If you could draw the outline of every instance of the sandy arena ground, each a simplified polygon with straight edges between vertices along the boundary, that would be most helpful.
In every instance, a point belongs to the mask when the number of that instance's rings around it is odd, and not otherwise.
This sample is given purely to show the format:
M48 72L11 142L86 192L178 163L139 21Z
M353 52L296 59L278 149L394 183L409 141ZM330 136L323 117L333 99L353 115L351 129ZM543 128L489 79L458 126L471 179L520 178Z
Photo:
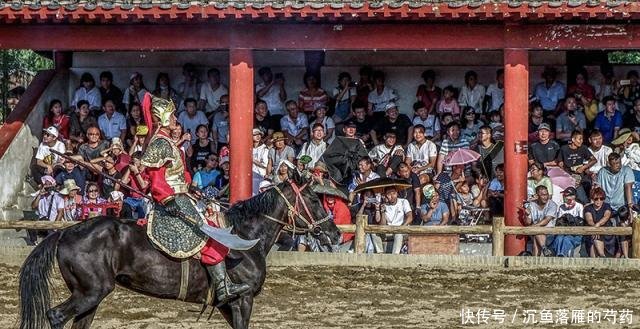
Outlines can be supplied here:
M596 270L562 271L537 269L527 270L415 269L316 268L271 268L263 292L256 300L252 321L252 328L461 328L640 328L640 298L639 271L610 271ZM199 305L153 299L119 288L101 304L92 328L229 328L217 312L210 321L195 322ZM0 264L0 328L16 328L18 300L16 279L19 267ZM506 314L505 324L498 324L498 318L490 317L487 324L462 324L461 311L464 307L475 311L485 308L490 312L504 310ZM562 319L561 313L556 313L558 309L569 309L568 324L562 325L538 324L524 324L523 309L537 310L536 321L546 321L551 314L553 321ZM56 298L59 302L68 292L57 274L55 284ZM585 324L587 311L602 311L600 323ZM633 310L632 324L619 324L622 309ZM574 321L580 321L580 310L584 311L584 323L571 324L571 310L578 310ZM616 310L616 325L611 323L613 312L605 319L605 309ZM540 314L543 308L554 312Z

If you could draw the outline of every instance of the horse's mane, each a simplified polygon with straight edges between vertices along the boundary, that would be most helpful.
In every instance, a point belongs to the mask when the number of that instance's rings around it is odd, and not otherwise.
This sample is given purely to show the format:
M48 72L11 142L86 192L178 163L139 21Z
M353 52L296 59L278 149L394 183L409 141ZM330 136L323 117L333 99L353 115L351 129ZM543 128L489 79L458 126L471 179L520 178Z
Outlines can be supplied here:
M226 213L228 221L235 227L239 225L244 221L250 218L256 217L262 214L270 214L274 212L280 198L281 198L275 189L272 188L251 198L246 200L240 201L233 205Z

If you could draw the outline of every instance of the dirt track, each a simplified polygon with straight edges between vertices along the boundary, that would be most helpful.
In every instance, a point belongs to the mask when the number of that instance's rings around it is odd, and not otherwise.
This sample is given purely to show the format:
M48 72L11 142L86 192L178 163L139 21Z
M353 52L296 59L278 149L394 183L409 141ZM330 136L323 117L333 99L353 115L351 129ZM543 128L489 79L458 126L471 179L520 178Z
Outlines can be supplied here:
M640 328L640 290L638 282L639 271L613 271L591 270L572 271L528 270L359 269L355 268L271 268L263 292L256 300L251 328L447 328L549 328ZM198 306L171 301L152 299L119 288L102 303L92 328L228 328L217 312L210 321L195 322ZM611 318L601 320L599 324L572 324L569 310L569 325L543 325L523 324L522 309L554 310L553 319L557 319L556 310L561 309L592 311L632 309L633 313L632 325L610 324ZM0 264L0 328L16 328L18 299L16 278L19 268ZM507 313L505 324L498 324L494 318L489 319L490 324L461 326L461 308L503 310ZM58 302L66 295L66 288L58 278L55 283ZM516 308L518 313L512 325L511 321ZM541 320L539 313L535 319Z

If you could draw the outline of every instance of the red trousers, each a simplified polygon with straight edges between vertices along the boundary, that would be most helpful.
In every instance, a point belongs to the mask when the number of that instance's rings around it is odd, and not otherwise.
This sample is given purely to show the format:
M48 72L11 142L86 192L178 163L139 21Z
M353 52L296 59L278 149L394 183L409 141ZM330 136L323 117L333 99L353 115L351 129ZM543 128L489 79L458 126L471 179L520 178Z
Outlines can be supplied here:
M204 247L200 250L201 256L201 263L208 265L214 265L224 260L228 253L229 253L229 249L223 245L213 239L209 238L206 243ZM208 221L209 225L217 227L212 221Z

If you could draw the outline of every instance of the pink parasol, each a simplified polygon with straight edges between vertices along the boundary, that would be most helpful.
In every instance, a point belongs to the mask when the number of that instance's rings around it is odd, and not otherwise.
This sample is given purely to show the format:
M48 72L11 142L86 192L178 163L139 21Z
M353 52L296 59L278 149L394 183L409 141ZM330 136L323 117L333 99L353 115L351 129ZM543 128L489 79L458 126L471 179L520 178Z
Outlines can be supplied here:
M551 167L547 170L547 174L551 180L551 182L559 187L564 190L569 187L575 187L576 180L572 176L562 169L558 167Z
M449 153L444 160L444 164L448 166L463 165L477 161L481 156L480 154L474 151L467 149L463 149L461 148Z

